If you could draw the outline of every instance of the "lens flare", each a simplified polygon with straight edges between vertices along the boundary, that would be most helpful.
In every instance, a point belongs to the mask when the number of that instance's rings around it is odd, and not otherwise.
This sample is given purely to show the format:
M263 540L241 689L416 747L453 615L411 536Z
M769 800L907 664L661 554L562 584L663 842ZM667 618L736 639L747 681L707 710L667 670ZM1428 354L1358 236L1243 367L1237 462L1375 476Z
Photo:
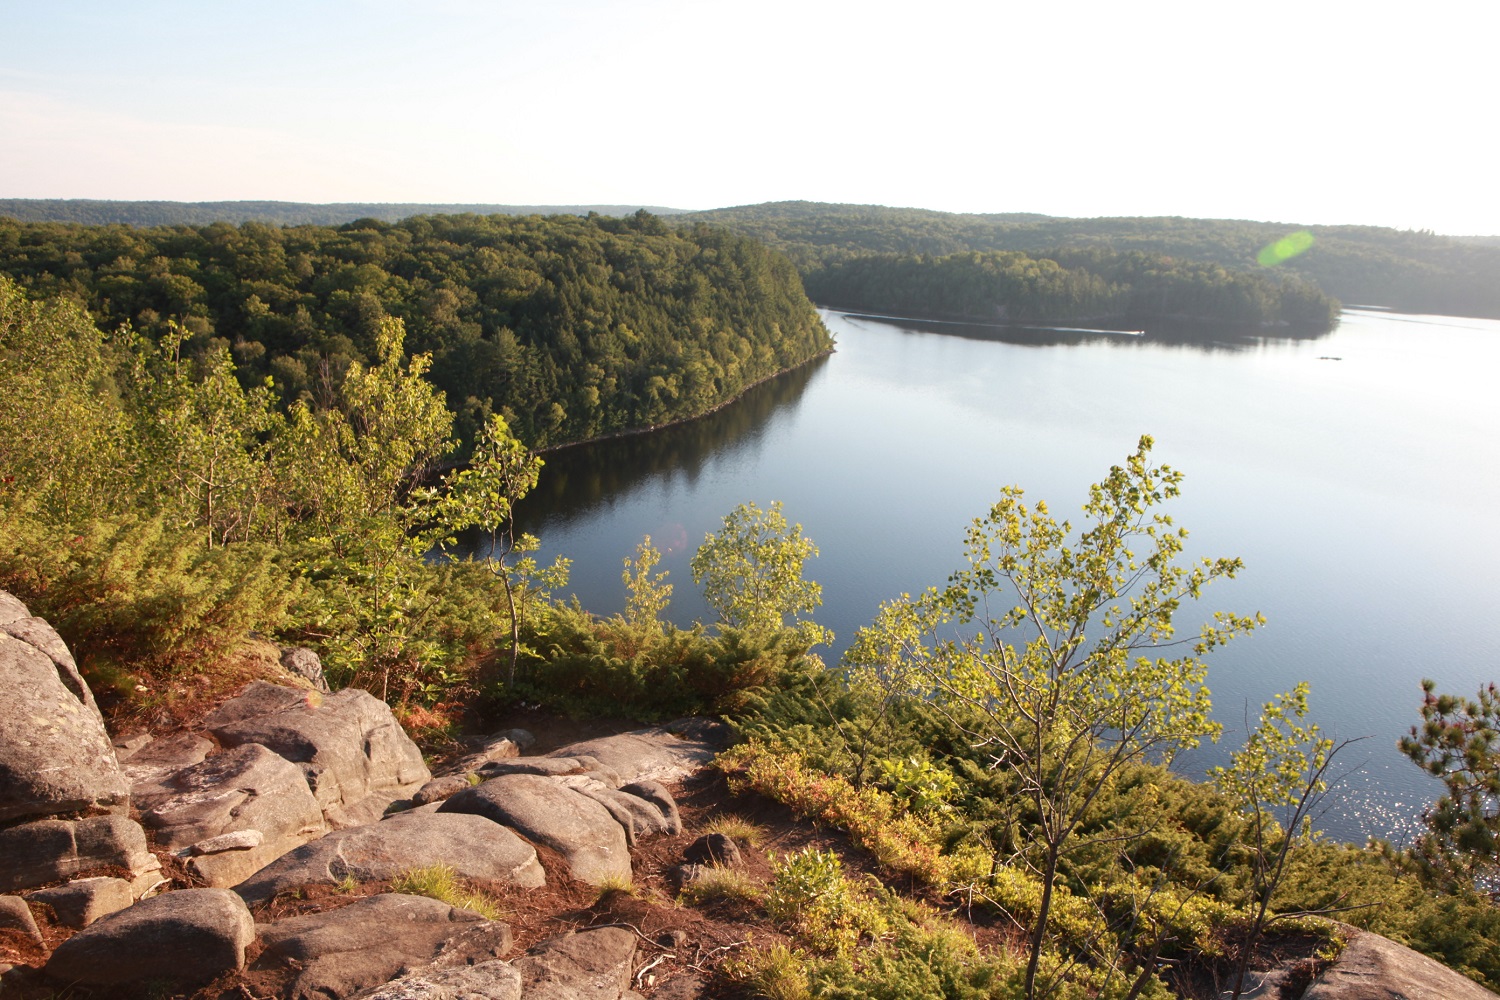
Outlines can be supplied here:
M1306 230L1292 233L1268 245L1259 252L1257 260L1261 266L1270 267L1278 265L1307 251L1314 243L1314 236Z

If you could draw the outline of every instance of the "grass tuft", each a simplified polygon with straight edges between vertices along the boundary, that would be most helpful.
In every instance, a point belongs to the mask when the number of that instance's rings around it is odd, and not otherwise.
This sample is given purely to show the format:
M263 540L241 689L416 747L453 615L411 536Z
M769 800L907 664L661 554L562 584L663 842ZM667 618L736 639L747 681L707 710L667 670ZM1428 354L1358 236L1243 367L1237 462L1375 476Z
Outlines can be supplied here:
M752 952L743 958L726 962L721 968L732 981L749 988L753 996L767 1000L811 1000L813 995L807 959L803 954L780 944L768 950Z
M441 901L458 908L467 909L491 920L501 919L503 913L491 897L470 890L464 885L452 866L440 862L430 865L409 869L392 881L390 888L392 892L423 896Z
M720 833L738 842L742 842L754 847L760 847L766 837L766 831L764 827L736 813L722 813L709 818L702 827L703 834Z
M724 868L708 868L700 877L684 886L680 897L690 905L700 905L717 901L730 901L747 903L759 907L764 900L764 892L760 885L742 871Z

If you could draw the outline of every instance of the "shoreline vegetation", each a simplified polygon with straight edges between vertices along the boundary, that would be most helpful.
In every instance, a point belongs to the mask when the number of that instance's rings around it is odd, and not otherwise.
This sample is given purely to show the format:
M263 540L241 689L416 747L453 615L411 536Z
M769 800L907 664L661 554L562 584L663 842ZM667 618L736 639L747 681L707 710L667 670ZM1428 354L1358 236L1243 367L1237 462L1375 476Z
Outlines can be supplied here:
M620 439L645 435L692 423L711 416L740 401L749 393L760 386L833 355L838 348L834 345L802 361L767 375L743 387L733 396L722 401L703 411L656 425L626 429L597 437L576 441L564 442L533 450L535 454L542 455L579 447Z

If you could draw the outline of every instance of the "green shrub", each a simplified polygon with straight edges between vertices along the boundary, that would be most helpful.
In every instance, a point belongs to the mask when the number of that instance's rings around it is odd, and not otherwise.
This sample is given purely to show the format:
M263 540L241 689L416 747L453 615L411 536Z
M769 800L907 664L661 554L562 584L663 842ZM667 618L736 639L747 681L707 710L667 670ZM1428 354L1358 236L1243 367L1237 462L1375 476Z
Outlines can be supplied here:
M125 665L163 671L204 670L243 641L253 632L275 632L285 623L288 604L297 594L296 582L277 564L273 550L256 544L206 550L195 532L169 530L160 518L125 517L87 522L72 528L53 527L19 516L0 517L0 586L25 599L32 613L47 618L67 642L82 666L95 665L102 670Z

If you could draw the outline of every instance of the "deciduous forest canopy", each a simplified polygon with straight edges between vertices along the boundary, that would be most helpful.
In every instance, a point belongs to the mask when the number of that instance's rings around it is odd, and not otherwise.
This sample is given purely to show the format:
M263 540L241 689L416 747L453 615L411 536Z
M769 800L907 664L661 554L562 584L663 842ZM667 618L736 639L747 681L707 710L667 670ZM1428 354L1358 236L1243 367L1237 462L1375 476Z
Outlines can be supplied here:
M0 269L37 296L73 296L83 301L106 330L129 321L140 332L159 338L170 321L181 322L201 348L220 340L232 349L240 377L248 386L271 376L284 402L323 393L353 361L373 361L376 335L387 316L404 320L409 353L432 353L431 379L446 395L464 440L471 440L490 412L504 414L517 436L535 448L693 417L734 397L750 385L829 350L831 341L787 260L754 239L698 223L676 230L644 211L632 216L417 216L393 225L368 218L343 225L280 228L258 223L142 228L0 221Z

